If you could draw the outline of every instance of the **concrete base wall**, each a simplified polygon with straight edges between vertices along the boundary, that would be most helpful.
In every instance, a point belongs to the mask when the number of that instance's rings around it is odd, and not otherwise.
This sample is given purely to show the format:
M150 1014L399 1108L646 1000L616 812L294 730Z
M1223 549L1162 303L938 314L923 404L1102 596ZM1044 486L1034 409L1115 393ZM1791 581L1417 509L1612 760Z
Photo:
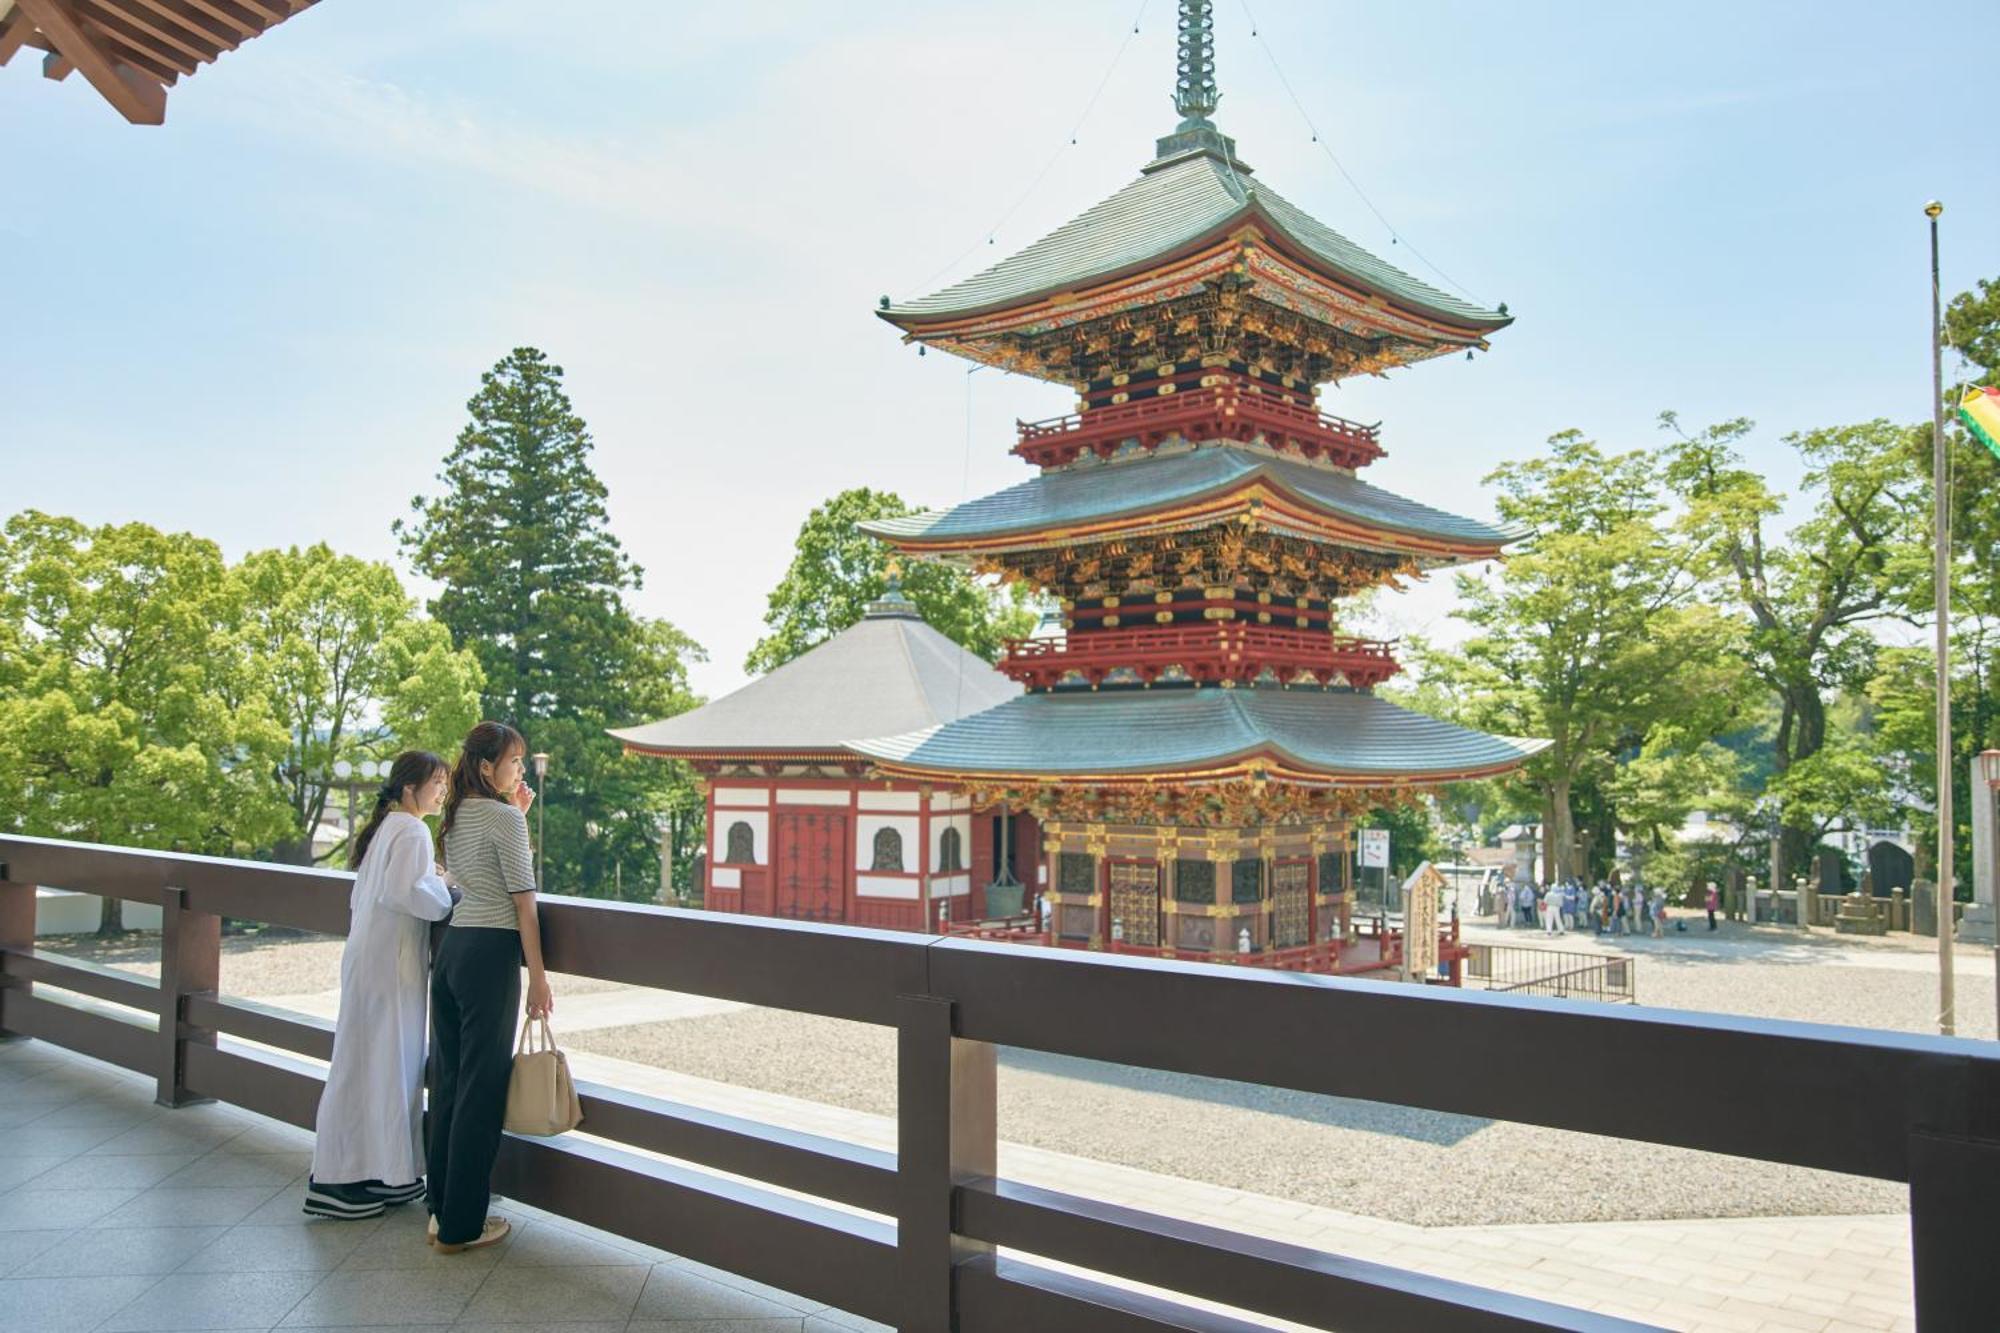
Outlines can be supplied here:
M36 892L36 936L93 933L98 929L102 910L100 896L60 889L38 888ZM156 905L128 902L124 905L123 920L127 930L159 930L161 922L161 909Z

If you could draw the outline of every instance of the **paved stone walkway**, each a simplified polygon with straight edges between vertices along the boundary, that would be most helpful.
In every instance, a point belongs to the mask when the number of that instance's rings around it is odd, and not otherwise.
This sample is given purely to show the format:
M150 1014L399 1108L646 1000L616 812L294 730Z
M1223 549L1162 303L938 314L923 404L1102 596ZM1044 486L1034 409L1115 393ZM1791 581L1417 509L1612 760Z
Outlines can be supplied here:
M573 1333L772 1333L880 1328L853 1316L533 1210L507 1205L518 1235L494 1253L441 1258L423 1247L418 1209L359 1224L310 1223L298 1211L312 1141L306 1132L219 1104L165 1112L151 1104L151 1082L36 1042L0 1046L0 1333L174 1329L356 1327L559 1327ZM1675 1328L1704 1331L1914 1329L1905 1215L1443 1228L1420 1228L1005 1143L1001 1171L1015 1179ZM579 1077L885 1149L895 1147L892 1120L580 1052L571 1056Z
M502 1204L516 1231L501 1247L453 1256L439 1256L424 1243L422 1208L405 1206L378 1220L337 1223L309 1220L299 1212L312 1137L297 1129L221 1104L166 1111L152 1105L152 1082L37 1042L0 1044L0 1333L144 1333L151 1330L229 1329L398 1328L402 1332L555 1329L568 1333L851 1333L885 1326L531 1209Z

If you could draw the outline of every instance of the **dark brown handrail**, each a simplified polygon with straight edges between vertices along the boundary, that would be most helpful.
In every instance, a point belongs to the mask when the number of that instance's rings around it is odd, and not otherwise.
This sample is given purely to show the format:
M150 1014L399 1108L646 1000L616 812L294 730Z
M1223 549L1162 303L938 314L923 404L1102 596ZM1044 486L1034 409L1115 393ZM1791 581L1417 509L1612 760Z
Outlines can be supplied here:
M1349 1329L1636 1329L1622 1321L1414 1273L1363 1264L995 1179L994 1049L1001 1044L1157 1069L1602 1134L1910 1182L1919 1321L1927 1331L2000 1300L2000 1266L1978 1261L1988 1195L1974 1187L2000 1176L2000 1049L1988 1042L1352 981L1336 978L551 897L544 901L545 956L560 971L898 1027L899 1154L891 1155L611 1089L586 1087L586 1131L745 1178L726 1179L584 1139L507 1141L499 1188L522 1201L907 1328L1246 1328L1240 1321L993 1255L995 1245L1304 1323L1315 1309ZM0 838L0 1031L33 1036L158 1075L163 1102L214 1096L309 1127L321 1082L311 1066L277 1053L219 1042L224 1034L310 1055L326 1049L326 1025L219 995L204 950L223 915L323 930L345 929L347 875L25 838ZM32 884L162 902L173 963L159 988L35 953ZM121 1018L56 998L59 991L136 1006L151 1001L154 1015ZM796 1190L873 1216L805 1202L778 1191Z

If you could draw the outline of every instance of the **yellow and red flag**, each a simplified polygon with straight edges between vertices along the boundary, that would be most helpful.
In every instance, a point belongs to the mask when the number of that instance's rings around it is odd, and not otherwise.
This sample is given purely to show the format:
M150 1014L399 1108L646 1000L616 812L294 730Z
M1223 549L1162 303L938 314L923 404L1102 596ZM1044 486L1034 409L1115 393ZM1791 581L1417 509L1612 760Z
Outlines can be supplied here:
M1959 406L1958 415L1971 433L2000 458L2000 387L1971 387Z

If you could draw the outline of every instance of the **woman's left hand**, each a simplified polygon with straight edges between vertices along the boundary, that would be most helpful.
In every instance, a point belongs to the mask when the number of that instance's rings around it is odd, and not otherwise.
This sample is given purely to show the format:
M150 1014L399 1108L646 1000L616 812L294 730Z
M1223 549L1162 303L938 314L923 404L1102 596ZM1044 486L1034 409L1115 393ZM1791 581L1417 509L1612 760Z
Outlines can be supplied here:
M531 977L526 995L526 1009L529 1017L539 1019L548 1017L552 1013L553 1005L552 991L545 976Z

